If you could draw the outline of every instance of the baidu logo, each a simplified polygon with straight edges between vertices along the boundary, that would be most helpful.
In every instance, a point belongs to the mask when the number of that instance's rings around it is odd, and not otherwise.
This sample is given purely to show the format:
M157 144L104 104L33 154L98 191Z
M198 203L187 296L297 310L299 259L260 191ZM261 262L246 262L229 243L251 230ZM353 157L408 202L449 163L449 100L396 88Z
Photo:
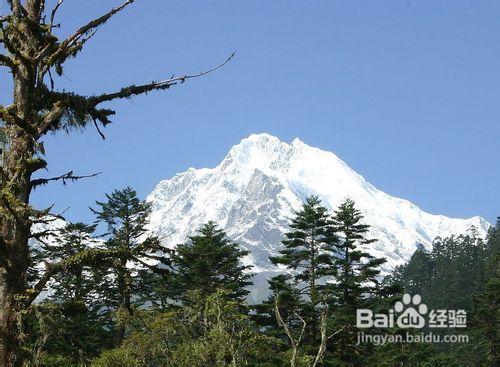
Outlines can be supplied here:
M426 304L422 303L422 297L418 294L412 295L405 293L401 300L396 302L393 308L389 309L388 313L375 313L369 309L357 309L356 324L357 328L390 328L397 327L403 329L421 329L427 326L431 328L462 328L466 327L466 314L465 310L429 310Z

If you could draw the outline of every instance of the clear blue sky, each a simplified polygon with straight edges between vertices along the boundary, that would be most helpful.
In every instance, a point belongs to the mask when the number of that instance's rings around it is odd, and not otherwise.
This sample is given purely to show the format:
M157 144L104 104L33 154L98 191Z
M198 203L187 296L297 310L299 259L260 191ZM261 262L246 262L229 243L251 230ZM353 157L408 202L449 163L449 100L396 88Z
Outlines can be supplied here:
M223 61L234 50L237 57L222 70L174 89L112 104L117 111L114 124L105 130L107 140L102 142L92 127L86 132L47 138L46 146L51 176L73 169L78 175L102 171L101 177L65 186L56 184L35 191L34 203L40 207L55 203L58 210L70 206L67 216L73 220L92 220L87 207L112 189L132 185L145 197L158 182L190 167L211 167L220 162L229 148L251 133L267 132L287 141L297 136L308 144L333 151L374 185L390 194L408 199L429 212L461 217L480 215L493 222L500 210L500 1L195 1L138 0L104 26L77 60L69 63L57 86L82 93L111 91L125 84L156 80L187 72L196 72ZM67 0L60 13L64 34L120 2L99 0L73 1ZM2 74L0 97L3 103L9 100L6 75Z

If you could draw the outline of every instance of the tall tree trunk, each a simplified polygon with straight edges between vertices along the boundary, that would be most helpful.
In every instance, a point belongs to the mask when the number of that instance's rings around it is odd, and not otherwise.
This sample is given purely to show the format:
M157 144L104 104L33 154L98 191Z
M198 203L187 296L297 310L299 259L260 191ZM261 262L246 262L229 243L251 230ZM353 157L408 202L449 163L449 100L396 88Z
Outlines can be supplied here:
M0 366L20 366L22 362L19 349L19 332L18 328L19 312L22 308L22 296L26 289L26 275L29 264L28 241L31 225L28 211L24 206L28 201L30 187L28 170L19 168L27 161L24 155L28 150L30 144L27 138L18 132L13 132L10 137L11 146L5 160L4 168L11 181L9 185L9 193L16 196L7 198L3 192L2 204L1 233L0 292ZM3 184L2 190L6 188Z
M0 202L1 206L0 219L1 223L0 254L0 366L20 366L23 362L20 354L19 325L20 310L22 310L24 301L22 297L26 290L26 278L29 262L28 240L30 235L31 222L30 217L31 212L28 205L31 188L31 176L36 167L37 163L33 141L21 128L15 125L10 125L7 130L9 146L3 157L3 172ZM32 102L35 83L35 71L27 65L19 64L18 73L14 80L14 96L13 105L19 118L25 121L33 120ZM25 28L20 26L20 31ZM26 34L30 33L26 28Z

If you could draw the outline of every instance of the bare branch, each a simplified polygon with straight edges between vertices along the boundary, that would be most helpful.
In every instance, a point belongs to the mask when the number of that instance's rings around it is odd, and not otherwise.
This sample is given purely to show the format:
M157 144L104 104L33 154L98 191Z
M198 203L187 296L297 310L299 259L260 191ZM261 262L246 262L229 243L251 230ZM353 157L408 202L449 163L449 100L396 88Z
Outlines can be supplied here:
M51 206L43 210L38 210L34 211L33 216L31 219L31 223L34 224L49 224L54 222L57 220L61 220L66 221L66 218L64 218L63 214L70 208L68 207L58 214L49 212L53 209L54 204L51 205Z
M326 304L321 311L320 324L320 332L321 338L319 347L314 361L312 367L318 366L323 360L324 355L326 351L327 341L330 337L327 337L327 325L328 311L328 307Z
M30 233L30 234L29 238L33 238L37 240L41 240L41 238L52 236L55 236L57 233L58 232L50 229L48 229L38 232L34 233Z
M94 174L78 176L73 174L73 171L70 171L65 174L56 177L48 178L42 178L36 179L31 181L31 186L32 188L36 188L38 186L45 185L52 181L57 181L62 180L64 185L66 184L66 181L75 181L81 179L95 177L101 174L103 172L94 173Z
M131 3L135 0L128 0L120 6L111 10L107 13L102 16L91 21L77 30L77 31L62 42L54 53L44 62L44 66L42 69L42 75L46 75L45 74L49 68L56 64L58 60L65 59L69 54L69 50L85 35L89 32L103 24L113 16L122 10ZM58 6L56 4L56 12ZM52 27L53 25L51 21Z
M129 249L115 249L111 250L105 249L88 249L75 254L56 263L45 263L46 270L42 276L34 286L33 288L27 290L24 300L26 307L29 307L46 286L49 281L57 274L62 271L70 269L75 266L86 265L90 265L98 261L103 261L108 259L115 258L118 256L129 253Z
M103 140L107 139L106 138L105 136L100 129L98 124L95 118L92 118L93 123L98 133Z
M292 355L290 361L290 367L296 367L297 365L298 350L303 336L305 331L306 325L306 321L296 312L293 314L301 321L302 325L301 329L298 336L295 338L289 327L283 320L279 308L278 301L278 297L276 297L275 302L275 312L278 325L283 328L284 331L290 341L292 348Z
M58 0L57 4L55 6L51 12L49 27L49 29L51 32L54 26L54 20L57 12L60 6L63 4L64 0Z
M89 102L95 106L100 103L117 99L128 98L132 96L147 93L154 90L164 90L170 88L170 87L179 83L183 84L186 80L200 77L215 71L228 63L235 55L234 51L224 62L208 70L200 72L200 73L175 77L162 81L137 86L133 85L123 88L119 91L114 93L104 94L89 98Z
M132 256L132 259L145 267L150 270L154 273L158 275L164 276L169 274L171 273L168 269L159 267L155 265L151 265L146 262L135 256Z

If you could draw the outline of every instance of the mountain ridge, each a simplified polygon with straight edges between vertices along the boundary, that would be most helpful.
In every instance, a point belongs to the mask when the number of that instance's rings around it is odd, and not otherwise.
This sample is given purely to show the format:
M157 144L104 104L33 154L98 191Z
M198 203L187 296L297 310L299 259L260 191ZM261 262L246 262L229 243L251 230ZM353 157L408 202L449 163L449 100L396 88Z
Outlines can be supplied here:
M281 247L281 241L295 210L299 210L305 198L311 195L317 195L329 210L333 210L348 197L354 200L365 217L365 222L371 225L371 235L379 240L370 251L376 256L385 256L388 260L386 271L407 261L419 242L429 248L434 237L465 233L472 225L484 236L490 224L480 216L464 219L426 213L408 200L391 196L373 186L333 153L309 146L296 137L291 143L283 142L271 135L264 133L251 135L231 148L220 164L213 168L189 169L159 183L147 198L152 204L150 231L172 247L183 241L206 221L213 220L228 233L229 237L238 242L250 252L245 261L263 279L270 275L284 270L269 263L269 256L277 254Z

